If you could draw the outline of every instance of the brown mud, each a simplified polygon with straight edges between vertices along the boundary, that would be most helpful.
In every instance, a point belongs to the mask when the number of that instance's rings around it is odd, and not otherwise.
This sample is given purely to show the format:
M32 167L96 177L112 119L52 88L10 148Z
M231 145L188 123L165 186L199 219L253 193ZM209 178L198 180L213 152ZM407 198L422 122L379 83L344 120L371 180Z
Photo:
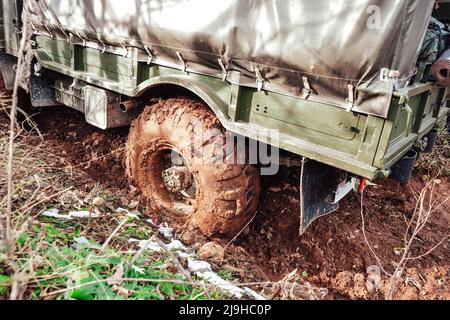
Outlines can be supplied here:
M263 177L258 214L246 230L227 248L225 265L239 271L242 281L256 281L279 280L296 268L303 279L317 286L329 289L328 299L382 299L387 287L387 278L383 277L383 287L377 292L369 293L366 287L367 268L377 264L364 239L362 231L361 204L359 195L354 194L343 200L339 211L314 222L305 235L299 237L298 171L281 171L277 177ZM86 189L97 182L106 188L113 188L124 196L130 193L124 167L124 152L128 129L102 131L86 124L82 114L66 108L50 108L42 110L33 117L44 137L45 144L50 150L72 165L84 171L92 180L81 183ZM410 184L405 186L391 180L379 181L379 185L371 187L366 191L363 203L366 229L368 240L388 271L392 272L400 257L399 250L403 245L404 234L416 204L415 196L425 184L427 179L422 172L416 172ZM411 261L408 265L405 279L394 297L402 299L450 299L450 240L446 239L440 247L420 260ZM450 203L446 203L436 212L412 249L413 256L425 253L450 233ZM441 183L436 187L435 198L442 201L449 195L450 181L448 177L440 177ZM208 241L194 233L189 242Z

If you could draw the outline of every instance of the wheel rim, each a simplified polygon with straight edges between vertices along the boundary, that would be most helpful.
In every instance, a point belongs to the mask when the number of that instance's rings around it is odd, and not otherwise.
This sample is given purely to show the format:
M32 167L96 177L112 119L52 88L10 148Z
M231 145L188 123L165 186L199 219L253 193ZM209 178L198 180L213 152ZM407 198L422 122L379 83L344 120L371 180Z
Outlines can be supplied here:
M169 215L178 219L189 219L195 210L198 193L196 175L192 172L190 164L177 148L168 144L162 144L159 149L148 157L147 162L146 170L149 176L145 184L149 198L153 199L157 203L158 209Z

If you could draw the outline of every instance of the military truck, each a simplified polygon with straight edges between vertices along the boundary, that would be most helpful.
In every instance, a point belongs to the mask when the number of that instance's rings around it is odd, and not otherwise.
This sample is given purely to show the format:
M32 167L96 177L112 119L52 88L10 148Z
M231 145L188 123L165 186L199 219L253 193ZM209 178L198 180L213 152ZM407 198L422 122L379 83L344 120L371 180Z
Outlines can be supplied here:
M287 1L283 0L240 1L176 0L99 1L77 0L1 0L0 27L1 71L7 88L11 89L14 79L22 27L29 19L34 33L32 41L34 57L29 87L33 107L70 107L84 113L87 122L102 129L131 126L125 160L129 180L139 188L151 209L195 224L207 235L232 236L238 233L257 212L261 171L271 165L296 166L300 170L301 233L316 219L338 209L340 200L353 190L363 191L368 182L392 175L404 182L408 180L418 151L432 147L430 136L438 122L445 118L449 110L447 106L448 88L437 85L429 76L430 64L421 64L417 59L432 14L444 21L450 20L449 1L440 1L439 8L430 0ZM264 161L254 154L273 146ZM245 137L244 147L234 142Z

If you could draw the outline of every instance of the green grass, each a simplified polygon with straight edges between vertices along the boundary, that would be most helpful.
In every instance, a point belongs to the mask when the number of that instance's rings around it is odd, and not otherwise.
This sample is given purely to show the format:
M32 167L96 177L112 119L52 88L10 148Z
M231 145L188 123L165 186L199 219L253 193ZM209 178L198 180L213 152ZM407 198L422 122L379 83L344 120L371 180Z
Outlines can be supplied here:
M77 247L75 239L85 234L85 226L72 222L55 221L54 225L45 218L45 222L34 222L29 231L17 237L17 252L24 252L18 255L21 273L27 280L27 298L34 299L55 299L64 300L68 299L85 300L110 300L175 299L180 300L205 299L206 296L202 288L192 285L183 278L168 258L163 255L149 252L144 252L136 258L136 250L132 251L129 247L124 251L112 248L101 249L101 244L93 241ZM117 238L127 238L139 235L146 236L150 233L136 223L132 222ZM11 275L5 274L5 270L0 268L0 296L6 298L12 283ZM211 297L217 299L225 297L221 292L212 291ZM124 243L119 243L117 247L122 247Z

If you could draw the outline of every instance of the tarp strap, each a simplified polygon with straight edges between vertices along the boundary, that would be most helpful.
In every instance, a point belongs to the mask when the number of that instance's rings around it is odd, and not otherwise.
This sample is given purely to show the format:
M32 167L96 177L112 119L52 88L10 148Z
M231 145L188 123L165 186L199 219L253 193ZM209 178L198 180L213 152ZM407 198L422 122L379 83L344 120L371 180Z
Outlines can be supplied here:
M354 100L355 102L354 95L354 86L352 85L348 85L348 97L346 101L346 111L349 112L353 109L354 105Z
M182 55L180 52L176 52L177 55L179 59L182 64L182 66L181 71L185 73L187 69L187 64Z
M146 52L148 56L147 64L150 65L151 65L154 59L154 57L151 51L148 46L144 46Z
M121 46L124 48L125 52L123 56L123 57L127 58L125 57L128 57L129 51L127 46L122 42L120 42Z
M52 40L53 38L54 40L54 36L53 34L50 30L47 24L44 22L44 24L43 22L44 26L49 34Z
M225 81L227 80L227 71L222 59L219 58L218 61L220 68L221 66L222 74L222 80Z
M59 29L64 35L67 39L67 42L70 43L70 37L66 32L64 29L64 28L60 23L58 26Z
M105 53L107 49L107 46L106 45L102 40L100 35L97 36L97 37L99 41L102 45L103 46L102 53Z
M83 47L86 47L87 41L81 36L79 32L77 32L77 36L81 39L83 44L82 43Z
M264 88L266 80L263 77L259 68L255 68L256 81L257 85L258 91L262 91Z
M302 99L308 99L311 94L311 87L307 78L308 77L302 77L303 85L304 87L302 91Z
M39 31L37 27L31 22L30 21L33 31L34 29L34 34L39 34Z

